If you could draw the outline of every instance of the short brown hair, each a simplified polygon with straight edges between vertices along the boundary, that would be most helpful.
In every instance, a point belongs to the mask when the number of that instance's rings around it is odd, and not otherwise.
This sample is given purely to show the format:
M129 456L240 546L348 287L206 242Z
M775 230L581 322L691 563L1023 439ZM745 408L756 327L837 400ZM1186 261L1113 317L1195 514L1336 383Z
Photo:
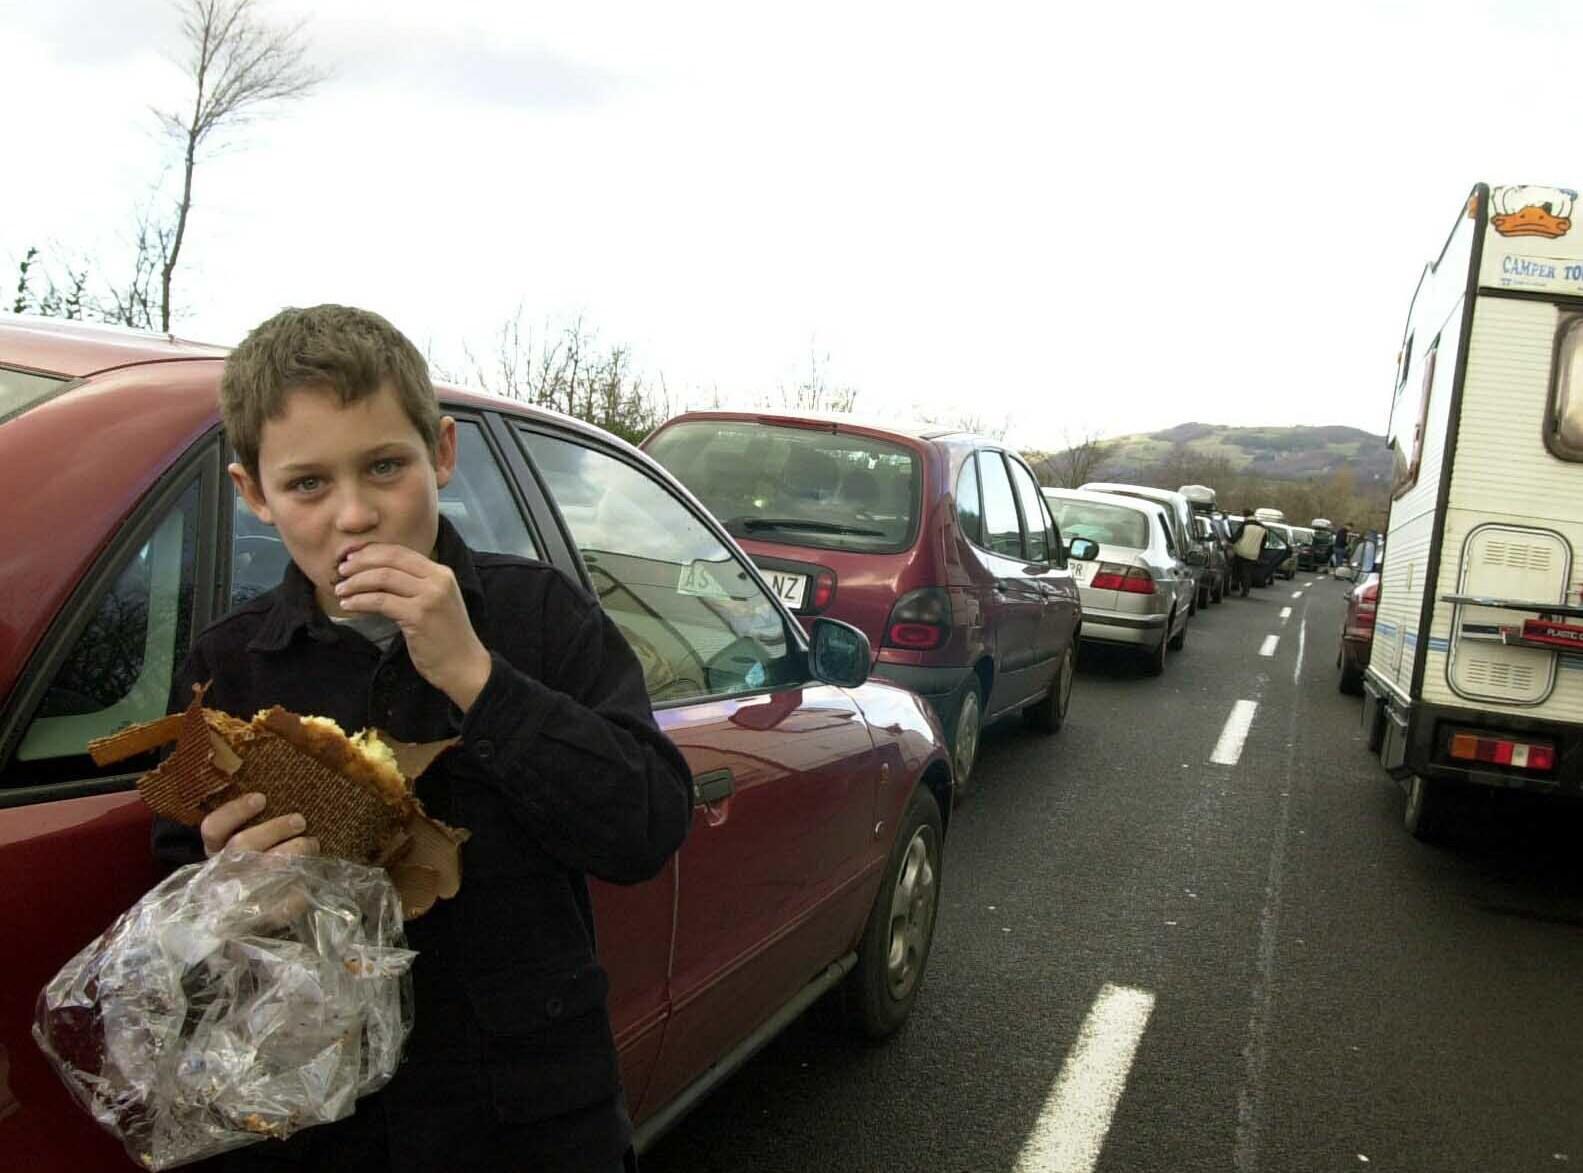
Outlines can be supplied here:
M263 423L284 413L286 395L298 388L333 389L344 407L374 394L387 379L433 457L438 443L440 410L425 360L411 341L379 314L352 307L328 304L305 308L286 308L255 328L227 358L220 384L220 406L226 435L244 468L256 481Z

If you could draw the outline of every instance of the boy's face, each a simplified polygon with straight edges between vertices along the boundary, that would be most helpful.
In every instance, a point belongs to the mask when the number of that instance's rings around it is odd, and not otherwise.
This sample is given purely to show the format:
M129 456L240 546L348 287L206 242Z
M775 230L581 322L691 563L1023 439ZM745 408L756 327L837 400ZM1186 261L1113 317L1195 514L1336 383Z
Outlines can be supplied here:
M259 520L275 527L295 563L312 581L321 607L331 616L343 615L334 594L338 564L353 550L375 543L399 544L432 559L438 532L438 492L453 476L456 458L455 420L443 417L434 458L388 382L372 395L345 407L333 391L306 387L288 392L282 414L265 422L260 439L258 480L254 480L239 463L228 470L240 493Z

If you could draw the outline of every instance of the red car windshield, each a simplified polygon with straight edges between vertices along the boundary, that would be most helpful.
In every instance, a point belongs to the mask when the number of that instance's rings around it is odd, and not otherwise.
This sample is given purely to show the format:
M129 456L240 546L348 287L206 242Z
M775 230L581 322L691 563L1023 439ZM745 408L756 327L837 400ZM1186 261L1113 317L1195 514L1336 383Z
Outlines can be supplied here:
M920 496L918 458L906 448L877 438L742 420L697 420L680 422L661 431L645 445L647 452L679 478L736 536L825 549L893 553L911 545Z

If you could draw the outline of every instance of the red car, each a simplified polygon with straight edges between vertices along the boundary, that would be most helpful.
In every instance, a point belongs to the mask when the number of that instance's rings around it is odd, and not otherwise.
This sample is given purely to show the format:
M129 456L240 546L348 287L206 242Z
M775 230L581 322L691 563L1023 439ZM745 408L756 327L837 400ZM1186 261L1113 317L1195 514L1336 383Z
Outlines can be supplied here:
M1341 692L1361 696L1363 678L1368 666L1377 610L1381 574L1377 566L1349 591L1344 615L1337 661L1340 673L1338 686Z
M877 652L873 673L916 691L936 709L951 747L959 796L969 784L984 723L1020 710L1041 731L1054 733L1065 720L1074 677L1082 605L1067 553L1033 474L1018 455L996 441L950 429L861 424L846 416L711 411L686 413L669 421L644 440L643 449L674 473L723 522L806 626L826 615L861 628ZM1093 550L1073 549L1074 557L1093 557Z
M724 530L650 458L593 427L517 404L442 387L444 409L459 421L461 461L440 505L474 548L532 555L563 568L595 592L639 654L659 722L690 760L698 809L686 845L655 880L632 887L592 885L627 1098L643 1145L822 992L840 984L857 1024L875 1037L896 1029L916 999L931 943L951 789L951 766L928 708L906 690L865 679L871 654L860 632L829 622L805 635ZM172 676L194 632L241 600L275 586L287 561L283 545L232 494L215 398L224 351L132 332L0 315L0 774L0 937L8 946L0 977L0 1149L7 1167L42 1172L123 1167L121 1148L72 1102L29 1035L35 998L51 976L157 879L149 848L149 814L131 786L146 762L97 769L84 752L89 739L163 713Z

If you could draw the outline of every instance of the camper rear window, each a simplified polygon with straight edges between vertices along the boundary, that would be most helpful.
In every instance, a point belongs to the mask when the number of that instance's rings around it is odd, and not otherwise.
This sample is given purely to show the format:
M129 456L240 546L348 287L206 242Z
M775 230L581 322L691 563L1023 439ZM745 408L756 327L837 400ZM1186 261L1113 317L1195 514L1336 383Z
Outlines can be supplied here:
M1563 320L1557 339L1545 438L1550 451L1565 460L1583 461L1583 316L1574 316Z

